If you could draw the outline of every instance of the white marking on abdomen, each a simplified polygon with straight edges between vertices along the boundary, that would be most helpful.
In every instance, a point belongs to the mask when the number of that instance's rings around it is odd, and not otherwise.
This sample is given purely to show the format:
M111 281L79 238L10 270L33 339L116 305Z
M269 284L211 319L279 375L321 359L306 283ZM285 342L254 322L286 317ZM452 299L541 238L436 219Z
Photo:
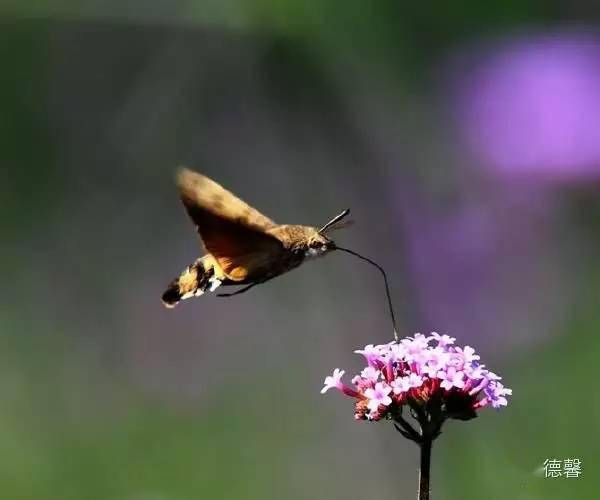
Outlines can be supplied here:
M222 281L214 276L209 279L209 283L211 283L209 290L211 292L212 292L222 284Z

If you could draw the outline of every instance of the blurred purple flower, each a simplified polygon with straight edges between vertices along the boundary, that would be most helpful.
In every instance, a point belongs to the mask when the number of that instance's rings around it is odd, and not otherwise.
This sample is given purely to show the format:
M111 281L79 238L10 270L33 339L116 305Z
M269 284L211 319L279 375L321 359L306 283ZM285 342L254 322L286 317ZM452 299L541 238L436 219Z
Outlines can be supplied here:
M405 423L402 418L402 408L407 405L418 412L430 412L440 424L447 418L470 419L476 416L475 410L488 405L497 408L508 405L506 397L513 392L498 382L499 377L480 365L474 349L468 346L462 348L453 346L454 339L436 334L427 337L418 333L401 341L376 346L370 345L363 350L355 351L364 355L369 366L351 380L355 388L346 387L341 381L344 372L336 368L332 376L326 378L321 394L334 387L355 399L355 419L377 421L383 418ZM432 363L439 368L434 372L430 371Z
M600 177L600 38L580 33L564 33L555 35L534 36L513 40L484 51L480 56L457 68L458 116L466 142L479 162L496 174L512 176L533 176L553 180L574 180Z
M404 238L406 261L405 273L413 290L415 317L412 321L430 328L443 323L451 331L465 331L467 343L478 342L479 349L498 355L519 346L532 345L555 331L569 302L564 300L571 290L572 279L561 263L561 242L556 239L555 201L542 186L515 182L483 182L478 176L466 176L467 182L458 185L453 203L445 203L401 177L394 185L394 192L398 225ZM435 333L442 344L448 340ZM516 335L506 337L507 328Z

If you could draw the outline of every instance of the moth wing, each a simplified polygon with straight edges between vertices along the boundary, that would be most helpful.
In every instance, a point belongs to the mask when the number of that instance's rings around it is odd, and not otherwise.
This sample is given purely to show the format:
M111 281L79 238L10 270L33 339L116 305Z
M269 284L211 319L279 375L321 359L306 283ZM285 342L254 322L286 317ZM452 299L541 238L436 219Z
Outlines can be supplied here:
M228 255L226 256L215 257L218 263L223 270L227 278L233 281L243 283L247 283L262 279L274 265L277 260L279 254L262 251L237 255L233 257Z
M177 179L181 197L184 203L188 202L201 208L221 218L237 222L247 227L259 230L266 231L276 226L276 223L209 178L203 175L187 169L180 169Z
M223 271L226 277L234 281L243 281L264 270L272 260L276 260L285 250L280 240L265 231L276 226L274 222L207 177L187 169L182 169L177 176L181 199L189 215L195 224L207 252L213 256Z

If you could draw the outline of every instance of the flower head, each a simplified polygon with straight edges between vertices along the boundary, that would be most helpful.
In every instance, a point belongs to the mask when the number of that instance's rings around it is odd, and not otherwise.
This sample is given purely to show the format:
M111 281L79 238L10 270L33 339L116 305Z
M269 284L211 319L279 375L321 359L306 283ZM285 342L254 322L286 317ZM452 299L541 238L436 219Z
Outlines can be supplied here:
M479 362L480 357L471 346L459 347L454 345L455 339L447 335L441 335L435 332L428 336L420 334L383 345L367 345L364 349L355 351L365 357L367 366L352 379L353 388L342 384L343 371L336 369L332 375L326 378L322 393L332 388L336 388L345 394L356 399L355 408L355 419L375 421L383 418L401 421L403 406L408 405L416 414L429 412L441 422L448 418L467 420L476 416L476 411L485 406L500 408L508 404L507 396L512 395L512 390L505 387L498 381L502 379Z

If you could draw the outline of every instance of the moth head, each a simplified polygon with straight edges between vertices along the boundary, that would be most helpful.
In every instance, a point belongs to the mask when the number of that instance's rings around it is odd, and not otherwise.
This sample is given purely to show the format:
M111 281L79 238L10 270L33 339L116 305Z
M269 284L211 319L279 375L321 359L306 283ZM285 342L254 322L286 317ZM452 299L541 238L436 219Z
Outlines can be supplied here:
M319 256L336 249L335 242L326 235L335 230L340 229L353 223L350 221L340 222L350 213L350 209L346 209L336 216L319 229L318 229L309 237L306 253L306 257L314 257Z
M322 256L336 248L335 243L330 239L316 230L309 238L306 245L305 252L305 256L308 258L312 258Z

